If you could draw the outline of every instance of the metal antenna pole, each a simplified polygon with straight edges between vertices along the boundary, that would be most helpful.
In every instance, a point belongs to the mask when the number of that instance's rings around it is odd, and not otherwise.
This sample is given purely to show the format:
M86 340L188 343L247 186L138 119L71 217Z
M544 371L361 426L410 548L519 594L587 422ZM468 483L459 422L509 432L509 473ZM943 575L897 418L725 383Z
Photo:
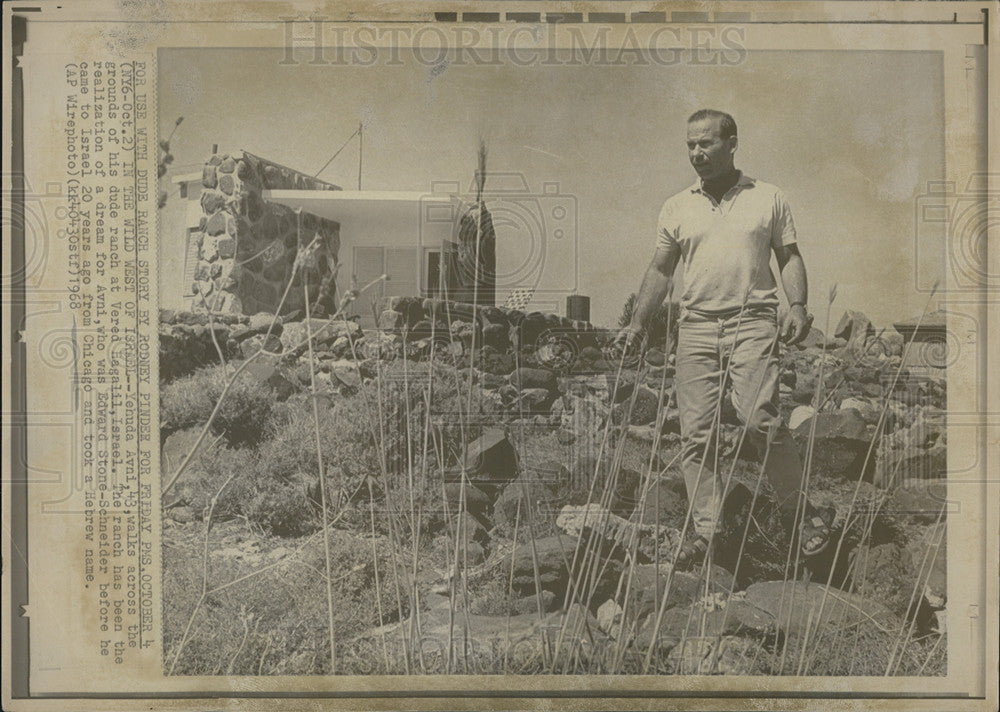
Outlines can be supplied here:
M359 122L358 137L359 135L359 155L358 178L358 190L360 191L362 187L362 171L363 149L363 122Z

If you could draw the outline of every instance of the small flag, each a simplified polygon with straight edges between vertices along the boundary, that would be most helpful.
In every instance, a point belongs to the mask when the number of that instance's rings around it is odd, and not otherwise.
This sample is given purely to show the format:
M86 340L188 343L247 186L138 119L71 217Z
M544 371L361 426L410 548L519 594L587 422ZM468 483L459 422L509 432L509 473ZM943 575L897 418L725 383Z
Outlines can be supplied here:
M532 299L535 287L523 287L512 290L505 301L504 306L509 309L524 311Z

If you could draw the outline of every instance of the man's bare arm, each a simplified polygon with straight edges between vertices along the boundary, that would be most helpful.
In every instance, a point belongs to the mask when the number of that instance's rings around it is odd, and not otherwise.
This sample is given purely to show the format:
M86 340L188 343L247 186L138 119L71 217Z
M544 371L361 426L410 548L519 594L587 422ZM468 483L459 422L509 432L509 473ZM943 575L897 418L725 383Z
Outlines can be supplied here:
M637 298L635 307L629 328L636 332L641 332L666 296L672 276L677 265L680 250L663 247L658 247L645 273Z
M794 344L804 339L809 331L812 322L806 311L808 292L808 282L804 262L796 244L775 248L783 288L790 305L789 311L785 318L781 328L781 337L790 344Z

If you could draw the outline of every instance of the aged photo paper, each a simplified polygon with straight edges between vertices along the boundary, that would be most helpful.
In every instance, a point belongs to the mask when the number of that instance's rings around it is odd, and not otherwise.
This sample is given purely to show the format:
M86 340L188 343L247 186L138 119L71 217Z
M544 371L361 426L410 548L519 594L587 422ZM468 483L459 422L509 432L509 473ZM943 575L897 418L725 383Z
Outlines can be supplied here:
M997 709L998 412L995 366L998 291L996 126L988 119L998 94L996 2L884 3L365 3L48 1L4 4L3 303L3 705L5 709Z

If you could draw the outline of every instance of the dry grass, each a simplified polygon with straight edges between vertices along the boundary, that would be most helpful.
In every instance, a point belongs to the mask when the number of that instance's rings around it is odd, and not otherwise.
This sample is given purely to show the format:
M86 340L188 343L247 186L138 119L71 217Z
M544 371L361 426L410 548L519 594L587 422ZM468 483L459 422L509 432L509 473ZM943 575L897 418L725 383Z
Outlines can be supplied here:
M220 409L215 407L228 382L223 368L206 369L163 386L163 422L168 430L206 424L231 446L212 450L183 473L191 506L204 511L203 521L171 529L164 537L164 637L168 671L175 674L566 673L684 673L690 625L676 641L654 639L645 647L604 636L586 614L551 618L538 597L527 614L512 589L514 543L530 547L535 590L542 590L541 570L553 562L539 560L534 544L553 530L554 514L535 502L519 501L510 532L492 532L492 555L484 565L469 554L479 541L454 524L475 519L467 514L470 480L455 469L464 448L496 414L478 394L471 375L432 358L423 362L377 362L375 377L320 411L308 396L275 410L269 390L249 379L233 382ZM832 564L818 572L799 559L797 543L782 537L758 467L733 458L721 470L734 486L717 545L735 556L721 563L736 573L737 585L754 580L797 580L808 574L824 583L865 582L864 557L847 554L905 536L906 522L878 512L886 494L864 492L861 482L838 494L848 505ZM742 630L739 643L727 643L732 665L746 673L847 675L940 674L944 671L944 638L916 630L904 616L901 630L823 628L794 637ZM654 522L653 540L666 544L641 550L638 533L610 548L593 529L582 529L564 558L570 581L554 604L564 611L595 611L606 599L633 600L638 565L672 560L689 526L690 512L677 511ZM658 480L675 475L677 466L660 467L671 455L636 443L610 424L585 445L595 472L583 478L583 501L615 509L628 489L642 506ZM572 461L583 445L561 445L549 427L523 425L509 432L523 463ZM487 615L535 631L526 643L476 630ZM670 573L658 597L653 631L678 600L680 585ZM894 597L912 601L922 587L920 576L895 582ZM814 493L830 493L831 484L810 476L805 474ZM713 591L707 566L696 586ZM816 385L816 402L824 398L822 373ZM424 628L437 630L428 650ZM458 488L446 492L445 470Z

